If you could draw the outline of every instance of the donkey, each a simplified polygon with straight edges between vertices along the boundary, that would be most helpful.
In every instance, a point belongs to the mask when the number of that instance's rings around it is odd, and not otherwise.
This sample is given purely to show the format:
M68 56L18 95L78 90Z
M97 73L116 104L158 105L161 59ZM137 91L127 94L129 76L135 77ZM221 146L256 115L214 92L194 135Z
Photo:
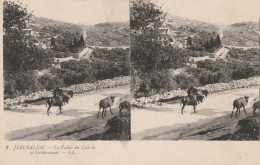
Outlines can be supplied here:
M246 104L247 106L249 96L245 96L240 98L239 98L235 100L234 100L233 104L233 108L231 116L231 118L233 117L233 113L235 108L237 109L236 112L236 117L237 119L240 113L240 108L241 108L243 107L245 115L246 113L247 115L245 108Z
M49 111L52 106L58 106L60 111L60 114L62 114L61 109L62 111L62 107L64 104L63 103L63 99L64 95L62 98L62 96L56 97L55 97L48 99L46 103L46 108L48 104L47 115L49 115Z
M130 102L126 101L124 101L120 103L119 106L119 112L120 114L123 109L127 109L129 112L131 107Z
M260 101L258 101L254 103L253 106L253 115L255 115L256 108L257 110L258 108L260 112Z
M197 104L197 100L196 96L188 96L183 98L182 97L180 104L180 105L183 104L181 111L181 112L183 116L183 110L186 105L192 105L194 109L194 113L196 113L196 106L198 103Z
M98 113L97 118L99 117L100 109L103 108L102 114L102 118L103 120L105 115L106 117L106 108L108 108L109 106L111 114L113 114L111 108L112 104L113 105L115 98L115 96L111 96L109 97L108 97L104 99L100 100L99 105L99 109Z

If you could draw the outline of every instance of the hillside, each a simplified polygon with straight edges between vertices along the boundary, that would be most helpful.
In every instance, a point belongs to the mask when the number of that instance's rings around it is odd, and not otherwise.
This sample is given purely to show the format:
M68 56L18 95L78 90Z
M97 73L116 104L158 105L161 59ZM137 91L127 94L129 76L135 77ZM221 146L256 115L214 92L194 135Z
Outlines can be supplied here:
M209 32L214 31L216 31L218 29L217 25L216 25L209 23L196 20L187 18L180 17L178 16L174 16L170 14L167 14L166 20L167 18L168 23L175 27L180 27L182 26L190 28L192 33L192 29L197 30L204 30Z
M28 94L45 89L47 90L51 90L57 87L64 87L75 84L88 83L94 82L99 80L108 79L129 74L128 49L117 48L117 46L128 46L128 28L128 24L119 22L111 23L104 23L91 26L87 26L59 21L57 21L50 19L33 16L31 17L28 23L26 20L26 28L21 30L21 34L28 40L28 49L24 53L25 58L21 58L18 62L19 70L13 63L12 61L16 61L16 56L10 61L11 66L6 63L5 69L14 70L13 74L5 74L5 98L11 98L25 94ZM95 61L86 60L77 60L83 57L79 56L79 52L87 47L101 46L103 50L99 49L91 50L95 56ZM40 73L44 69L48 69L48 72L39 76L35 73ZM34 82L32 86L27 86L28 82ZM111 48L112 45L114 49L108 49L107 47ZM19 66L21 62L24 66ZM14 66L10 69L7 67ZM10 51L14 48L10 47ZM19 54L15 52L14 54Z
M244 22L240 23L236 23L231 25L225 26L224 26L222 31L223 31L224 38L223 39L223 44L231 46L244 47L257 47L258 45L258 23L256 22Z
M64 22L45 18L33 16L30 22L30 26L28 28L34 30L34 36L38 42L47 45L47 49L49 47L52 36L59 45L61 51L68 51L71 42L73 42L75 37L78 38L82 35L85 37L85 43L89 45L102 46L129 46L129 28L128 23L124 22L123 23L119 22L105 23L89 26Z
M129 44L129 24L126 22L115 22L111 23L105 23L99 24L89 27L86 28L86 33L87 37L86 42L88 45L103 46L128 46Z
M209 33L213 33L213 36L220 33L221 30L223 34L222 43L224 45L240 47L257 47L258 45L258 23L256 22L247 22L237 23L229 25L220 25L208 23L191 19L174 16L170 14L167 14L165 26L171 28L171 29L175 34L174 36L176 40L182 43L184 45L188 36L191 36L192 39L201 44L199 40L204 40L211 37Z
M213 24L208 23L195 20L176 16L172 16L171 14L167 14L166 21L163 27L167 27L169 29L174 42L176 42L172 45L180 44L178 45L182 44L184 46L177 46L180 48L184 47L184 48L188 47L193 50L200 51L204 51L207 49L208 52L213 52L214 50L215 49L209 50L209 48L206 48L206 44L211 38L212 36L215 40L218 30L218 26ZM187 38L190 37L192 45L187 45Z

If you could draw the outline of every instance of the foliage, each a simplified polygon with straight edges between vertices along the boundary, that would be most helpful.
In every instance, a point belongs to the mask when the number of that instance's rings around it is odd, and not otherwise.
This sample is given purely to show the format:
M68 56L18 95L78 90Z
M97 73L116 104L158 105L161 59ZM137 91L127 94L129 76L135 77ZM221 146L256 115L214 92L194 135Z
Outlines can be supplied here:
M150 73L148 74L144 74L139 78L143 81L139 82L131 82L134 83L141 83L137 86L139 86L136 92L135 93L135 97L141 97L145 96L145 97L153 95L159 93L163 93L163 92L172 90L178 88L178 84L174 81L173 77L172 77L169 75L167 70L162 70L164 71ZM136 75L134 75L134 78L136 78Z
M60 87L64 86L64 83L62 79L60 79L57 77L50 74L46 74L44 75L39 78L39 82L42 86L44 89L48 90L52 90L56 88L56 87Z
M168 40L162 39L164 38L162 33L159 29L161 28L165 18L166 14L163 13L162 9L155 4L148 0L142 0L138 1L131 1L131 15L130 19L131 35L131 62L133 62L133 67L139 70L144 73L160 71L161 70L171 67L175 68L175 65L180 65L179 61L185 61L185 56L181 56L179 53L173 53L177 51L172 47L171 47Z
M228 53L230 57L235 59L249 62L259 64L259 50L257 49L249 49L245 50L241 49L233 48L231 49L230 49L229 53Z
M131 10L130 21L130 27L132 32L136 32L141 31L141 33L143 33L147 32L150 28L151 27L155 29L156 30L160 27L162 26L164 20L166 15L163 13L162 9L155 4L148 0L140 0L138 1L131 1L131 5L130 12Z
M31 16L26 9L16 2L4 1L4 34L3 38L4 60L4 89L5 98L15 97L44 89L51 90L57 87L62 87L74 84L95 82L94 81L129 75L130 69L129 58L129 49L114 49L110 50L104 49L99 49L98 51L94 52L96 56L91 62L87 61L76 61L62 62L60 69L50 67L53 57L61 57L76 56L73 52L77 52L84 47L86 41L81 33L82 31L82 27L77 25L41 18L37 18L33 19L33 24L29 27L40 33L35 36L25 34L26 21L31 22L30 18ZM127 34L128 34L127 24L123 25L121 23L97 24L96 26L98 31L93 34L97 33L103 37L104 34L98 30L109 30L107 36L107 42L114 41L123 36L126 37L122 40L128 40ZM45 41L49 42L50 39L52 49L47 49L45 50L38 48L36 42L46 43ZM36 70L41 70L43 69L52 71L50 73L44 73L44 75L38 75ZM119 46L126 42L118 43ZM109 36L114 37L110 41Z
M188 48L192 50L201 51L213 52L220 47L221 47L221 40L219 35L214 32L201 31L198 33L196 33L192 40L194 41L192 42L191 43L191 39L189 36L187 40L189 46Z
M186 71L198 79L201 84L202 85L203 85L222 82L228 82L232 80L234 80L246 78L258 75L260 75L259 73L260 69L255 67L248 62L236 60L231 60L227 62L219 61L201 61L197 63L198 68L191 68Z
M188 76L181 74L179 75L177 75L175 79L176 83L177 83L179 88L183 89L187 89L191 87L196 87L200 85L200 82L193 76Z
M18 96L22 94L28 94L32 92L35 92L39 90L43 89L41 84L39 82L36 75L31 71L27 71L29 72L21 72L6 76L5 77L5 94L7 97L11 97ZM31 85L28 85L29 84Z
M3 24L4 32L6 35L10 35L16 31L20 31L24 28L26 27L26 21L28 21L31 16L32 15L27 12L27 8L23 8L21 5L16 2L15 2L4 0L3 5Z
M187 39L187 45L190 46L192 45L192 41L190 35Z
M4 1L4 16L3 14L4 20L4 27L3 46L4 70L6 73L10 73L18 71L25 71L33 69L46 67L49 63L49 58L46 58L46 55L43 50L37 48L33 43L34 38L30 36L26 36L22 33L22 29L25 28L26 22L30 19L30 14L27 13L27 9L22 7L18 4L14 2L8 1Z

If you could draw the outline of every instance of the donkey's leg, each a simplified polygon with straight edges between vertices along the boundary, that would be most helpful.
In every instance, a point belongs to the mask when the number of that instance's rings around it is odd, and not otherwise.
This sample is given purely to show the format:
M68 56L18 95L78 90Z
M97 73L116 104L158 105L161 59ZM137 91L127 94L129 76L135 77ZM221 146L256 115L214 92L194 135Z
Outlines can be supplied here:
M50 104L47 110L47 114L49 117L49 111L51 107L51 106Z
M106 118L106 109L105 107L104 115Z
M106 110L106 108L103 108L102 115L102 119L104 119L104 115L106 114L104 114Z
M246 115L247 113L245 109L245 106L243 106L244 112Z
M184 103L181 110L182 116L183 114L183 110L185 106L185 104Z
M236 114L236 118L238 118L239 109L241 109L237 107Z
M231 119L233 117L233 113L235 108L234 106L231 114Z
M60 112L61 115L63 113L61 112L62 108L63 107L59 106Z
M100 107L98 113L97 117L98 119L99 115L101 107Z
M111 109L111 105L110 107L110 111L112 115L113 114Z
M193 105L194 109L194 113L196 113L196 105Z

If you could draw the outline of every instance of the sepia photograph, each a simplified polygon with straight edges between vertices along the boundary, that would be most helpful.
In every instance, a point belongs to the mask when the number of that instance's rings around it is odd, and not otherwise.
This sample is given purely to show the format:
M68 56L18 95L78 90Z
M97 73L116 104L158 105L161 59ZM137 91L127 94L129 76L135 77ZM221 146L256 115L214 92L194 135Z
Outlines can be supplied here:
M260 135L260 0L2 0L0 9L2 25L0 30L2 35L1 46L1 80L0 143L0 164L9 165L50 165L54 164L97 165L156 165L161 164L200 165L204 164L217 165L259 165Z
M130 62L129 13L129 0L123 0L72 0L18 0L3 0L3 48L4 112L3 128L5 128L5 140L18 141L81 140L130 140L131 136L130 127Z
M213 1L209 0L196 0L192 1L184 0L131 0L130 5L131 70L131 93L132 99L131 124L132 140L173 140L234 141L246 141L250 140L259 141L260 109L260 103L259 99L260 89L259 22L260 13L259 8L260 2L252 0L227 1L223 0Z

